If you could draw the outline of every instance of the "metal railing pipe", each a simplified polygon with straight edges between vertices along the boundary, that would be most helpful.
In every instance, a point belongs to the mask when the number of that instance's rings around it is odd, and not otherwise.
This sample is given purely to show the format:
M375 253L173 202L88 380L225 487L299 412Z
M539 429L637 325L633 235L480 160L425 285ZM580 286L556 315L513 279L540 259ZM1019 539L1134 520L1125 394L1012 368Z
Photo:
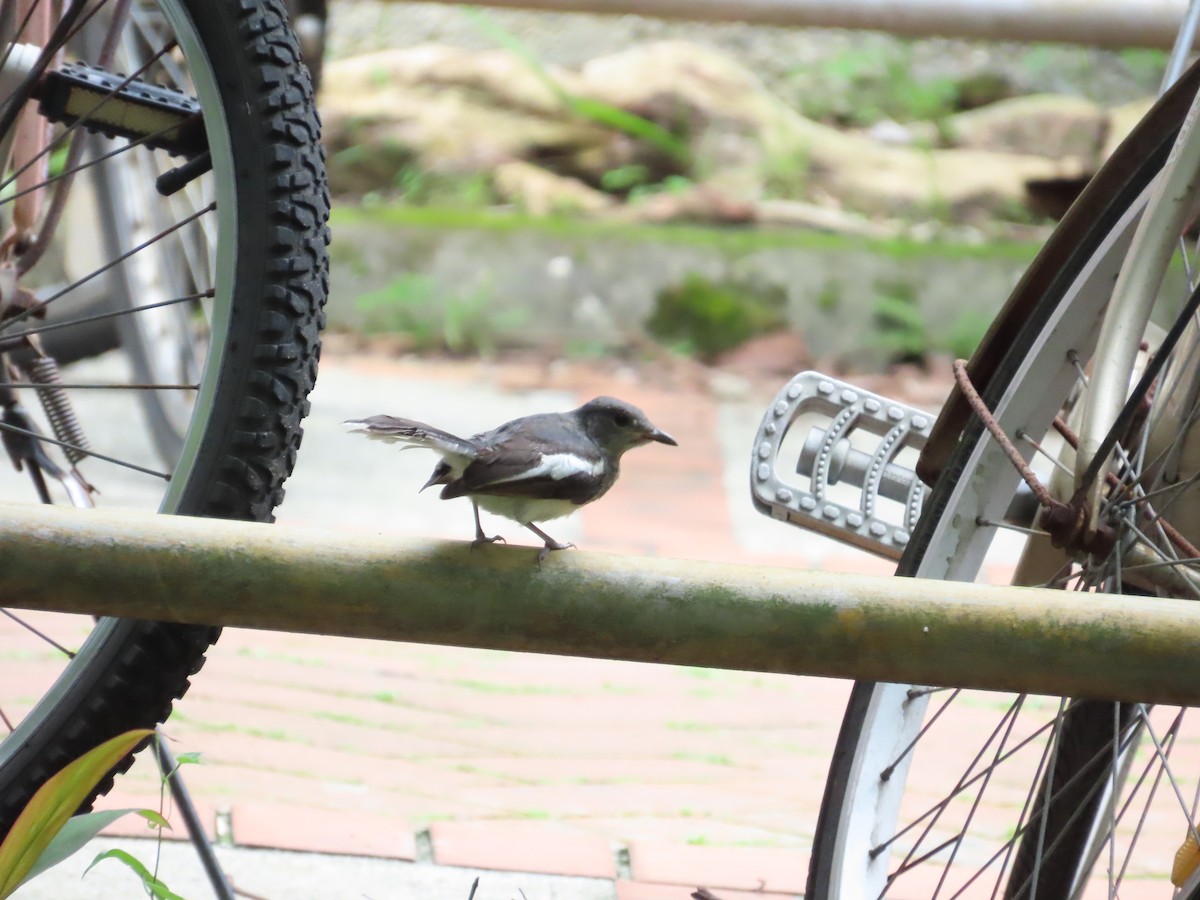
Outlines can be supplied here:
M937 582L570 551L555 553L538 569L535 548L468 545L221 521L0 504L0 602L3 606L392 640L760 671L1186 704L1200 704L1200 605L1194 602Z
M1186 10L1186 0L954 0L721 0L482 0L482 6L552 12L641 15L654 18L693 21L730 22L789 27L817 27L876 30L909 37L950 37L1031 42L1060 42L1106 47L1146 47L1170 49ZM456 0L434 0L451 4Z

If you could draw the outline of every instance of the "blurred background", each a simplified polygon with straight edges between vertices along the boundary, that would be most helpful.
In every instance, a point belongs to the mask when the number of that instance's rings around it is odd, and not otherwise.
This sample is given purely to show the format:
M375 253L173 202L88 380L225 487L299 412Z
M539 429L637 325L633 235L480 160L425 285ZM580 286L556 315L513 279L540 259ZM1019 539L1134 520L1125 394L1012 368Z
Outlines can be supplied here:
M329 7L321 99L335 207L333 330L362 335L395 352L485 354L521 348L570 359L675 354L730 370L753 358L784 377L812 364L825 370L880 371L893 364L968 355L1045 233L1153 99L1167 58L1163 49L906 37L874 32L473 8L439 4L339 0ZM956 6L958 19L985 18L987 3ZM1046 33L1032 3L1029 20L1015 31ZM1078 13L1076 35L1097 16Z

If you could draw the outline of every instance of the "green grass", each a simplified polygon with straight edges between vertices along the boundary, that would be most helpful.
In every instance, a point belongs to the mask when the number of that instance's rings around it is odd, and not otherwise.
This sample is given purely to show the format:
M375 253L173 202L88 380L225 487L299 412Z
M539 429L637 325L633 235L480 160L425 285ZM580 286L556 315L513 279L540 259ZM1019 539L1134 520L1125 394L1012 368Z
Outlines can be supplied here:
M688 225L650 225L615 222L594 222L558 217L540 217L518 212L437 207L412 207L397 203L382 203L368 207L340 205L334 208L330 221L336 236L339 225L367 225L384 228L408 228L438 230L469 230L502 233L530 231L586 240L590 238L617 239L638 243L651 242L712 248L730 255L746 254L765 249L794 247L821 250L858 249L896 259L1001 259L1032 260L1041 243L999 239L981 243L967 243L950 240L922 241L901 237L883 239L852 237L791 229L711 228Z

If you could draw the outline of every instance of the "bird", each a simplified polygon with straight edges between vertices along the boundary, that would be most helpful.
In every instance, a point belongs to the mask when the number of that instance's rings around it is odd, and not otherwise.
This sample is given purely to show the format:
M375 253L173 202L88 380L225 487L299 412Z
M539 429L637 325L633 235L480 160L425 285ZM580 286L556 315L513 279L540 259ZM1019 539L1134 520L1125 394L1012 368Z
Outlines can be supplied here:
M627 450L653 442L676 446L678 441L652 424L640 408L615 398L602 395L569 412L536 414L512 420L466 439L415 420L385 415L348 420L343 424L371 439L434 450L441 458L421 490L441 484L440 499L468 497L473 504L475 535L472 546L506 540L499 535L486 536L480 521L479 508L519 523L545 542L537 558L539 567L550 552L572 548L574 544L558 542L537 525L564 516L604 496L617 480L621 457Z

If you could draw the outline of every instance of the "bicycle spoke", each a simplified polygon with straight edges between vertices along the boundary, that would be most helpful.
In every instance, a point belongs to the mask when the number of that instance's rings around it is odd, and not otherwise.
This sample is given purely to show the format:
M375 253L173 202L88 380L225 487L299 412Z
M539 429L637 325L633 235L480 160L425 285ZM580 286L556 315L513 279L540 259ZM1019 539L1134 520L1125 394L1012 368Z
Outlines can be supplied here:
M8 382L5 387L16 389L26 389L36 391L44 391L56 389L122 391L195 391L199 389L199 384L152 384L130 383L71 383L41 384L26 382Z
M169 235L178 231L189 224L214 211L217 207L214 202L190 215L181 221L150 238L113 260L101 266L88 275L81 278L28 308L0 323L0 335L19 322L24 320L49 307L52 303L132 257Z
M991 765L987 769L987 776L979 789L964 821L956 836L954 847L942 870L942 874L939 879L935 895L940 892L961 845L970 828L993 773L997 770L998 762L1002 755L1004 747L1012 731L1024 700L1025 695L1020 695L1018 702L1011 707L1012 715L1008 717L1008 722L1003 735L999 743Z
M1120 787L1119 780L1119 773L1121 721L1121 709L1119 704L1113 703L1113 733L1110 789L1109 810L1109 832L1104 843L1107 845L1109 857L1107 874L1109 895L1114 896L1116 885L1116 849L1117 799Z
M1022 430L1017 432L1017 438L1031 446L1037 453L1047 460L1059 470L1073 479L1075 474L1073 470L1062 463L1057 453L1053 453L1047 450L1041 442L1035 439L1026 432Z
M9 340L17 340L54 331L126 316L185 303L190 303L212 298L213 294L212 290L208 290L170 299L128 308L51 323L3 336Z
M29 623L6 608L0 607L0 612L11 620L15 622L28 631L35 635L44 642L50 645L69 658L73 658L75 655L74 651L69 650L37 628Z
M0 422L0 430L30 438L89 456L134 471L168 481L172 478L170 474L162 472L92 450L74 443L64 441L33 431L21 428L4 422Z
M924 696L927 696L953 689L945 687L927 687L925 688L910 688L907 693L908 700L914 700Z
M12 43L5 47L0 58L0 71L2 71L11 57L13 46L18 43L21 43L23 38L26 34L34 14L37 10L38 3L34 2L29 4L25 14L15 32Z
M0 201L0 208L25 196L48 187L55 186L72 176L103 164L123 154L128 153L178 128L178 124L172 123L155 132L150 133L137 139L121 145L97 157L70 166L55 174L50 175L42 181L23 190L6 194ZM7 182L0 184L0 190L15 180L15 176Z
M8 103L0 115L0 135L6 134L12 129L21 110L30 98L35 83L45 72L54 55L66 46L106 4L107 0L99 0L90 11L84 11L89 0L71 0L64 9L49 40L43 48L33 71L23 85L8 98Z
M1024 834L1028 824L1028 817L1035 800L1037 788L1041 781L1050 753L1050 743L1046 742L1040 754L1036 772L1028 787L1013 835L995 855L1004 857L991 896L994 898L1002 883L1004 876L1007 871L1013 849L1019 836ZM988 868L993 860L989 860L984 868Z
M1053 775L1061 744L1061 731L1060 727L1062 714L1066 707L1066 697L1060 701L1060 712L1055 722L1051 737L1052 746L1046 781L1045 801L1041 810L1041 817L1032 877L1035 884L1037 883L1044 848L1046 828L1049 820L1049 806L1053 784Z
M173 49L173 44L166 44L156 54L136 71L124 77L122 81L103 95L88 109L79 115L77 119L64 127L58 135L49 141L45 147L27 160L0 182L0 191L6 188L16 181L17 177L51 154L69 139L77 137L87 124L95 120L95 115L116 98L121 90L129 86L157 62L158 58ZM130 142L127 146L135 146L163 135L178 126L172 124L157 132L142 137ZM28 191L6 197L4 202L10 202ZM37 187L44 187L55 179L49 179L40 183ZM73 174L73 171L69 169L61 175Z
M972 778L964 781L957 792L944 798L926 810L902 828L898 830L889 838L873 846L869 852L873 858L921 823L953 801L958 794L971 787L984 776L985 771L977 774ZM1030 735L1022 740L997 762L1003 763L1016 754L1026 746L1035 741L1047 730L1051 728L1053 723L1046 723Z
M1165 765L1159 765L1154 780L1149 790L1143 809L1143 814L1139 818L1122 866L1116 880L1118 885L1123 881L1129 862L1132 858L1134 848L1139 840L1147 817L1146 812L1148 810L1166 769ZM1131 806L1135 794L1131 793L1123 812ZM1170 739L1172 748L1174 744L1175 723L1170 730L1171 737ZM1146 773L1153 767L1154 760L1147 761ZM1195 834L1195 826L1189 820L1189 827ZM1138 787L1144 782L1144 778L1139 780ZM1143 720L1147 725L1149 720ZM1178 717L1176 722L1182 720Z
M1168 778L1183 814L1187 816L1189 812L1188 805L1179 788L1179 783L1170 767L1169 760L1169 753L1164 753L1163 747L1155 733L1153 726L1146 711L1144 704L1136 704L1136 710L1154 746L1155 751ZM1169 733L1174 734L1182 720L1184 711L1182 707L1171 728ZM1189 828L1193 838L1200 844L1200 832L1192 823Z
M920 739L936 721L953 700L960 693L962 689L954 689L951 696L947 698L937 712L930 718L928 722L908 746L904 748L894 760L880 772L879 778L886 781L899 763L905 759Z
M982 516L977 518L976 524L982 527L987 527L1005 530L1029 536L1042 537L1048 538L1050 535L1046 531L1038 529L1026 527L1002 521L992 520Z

